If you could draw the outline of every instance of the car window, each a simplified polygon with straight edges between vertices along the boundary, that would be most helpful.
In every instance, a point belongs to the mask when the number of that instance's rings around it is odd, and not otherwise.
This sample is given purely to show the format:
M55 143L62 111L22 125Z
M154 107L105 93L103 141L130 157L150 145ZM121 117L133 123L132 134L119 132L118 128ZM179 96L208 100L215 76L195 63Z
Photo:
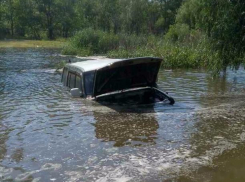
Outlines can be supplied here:
M68 77L68 82L67 86L70 88L74 88L75 86L75 81L76 75L73 73L69 72Z
M67 86L67 78L68 72L67 68L64 68L62 76L62 81L65 86Z
M90 72L89 72L84 75L84 80L85 78L84 82L85 80L85 86L84 84L85 90L87 95L91 95L93 94L94 82L94 71Z
M81 89L81 77L77 75L76 76L76 83L75 87Z

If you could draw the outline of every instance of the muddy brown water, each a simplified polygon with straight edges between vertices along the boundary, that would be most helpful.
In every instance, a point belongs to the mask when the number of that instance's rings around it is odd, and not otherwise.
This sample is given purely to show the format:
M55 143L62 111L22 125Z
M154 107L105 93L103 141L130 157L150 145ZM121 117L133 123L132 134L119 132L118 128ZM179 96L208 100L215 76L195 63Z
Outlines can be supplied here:
M67 60L68 58L59 55L60 50L30 49L1 49L0 54L0 181L36 181L45 182L49 181L66 182L84 181L109 182L134 182L179 181L216 182L245 181L245 93L244 89L245 77L245 72L242 68L236 72L228 71L227 76L213 79L204 71L166 70L160 70L158 82L160 89L167 91L177 101L174 106L159 104L144 106L104 106L91 101L71 97L68 90L60 84L60 74L56 73L54 67L62 60ZM71 61L78 61L74 57Z

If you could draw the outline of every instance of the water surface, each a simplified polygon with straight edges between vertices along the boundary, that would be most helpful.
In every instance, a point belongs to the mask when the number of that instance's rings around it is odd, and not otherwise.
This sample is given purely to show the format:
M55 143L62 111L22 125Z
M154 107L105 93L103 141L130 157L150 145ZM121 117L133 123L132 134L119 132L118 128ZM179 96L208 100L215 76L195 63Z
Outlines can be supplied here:
M68 90L60 83L61 75L55 71L55 67L60 61L71 59L76 62L78 59L65 57L59 54L60 50L32 49L1 49L0 54L0 181L38 181L42 182L53 181L61 182L66 181L127 182L148 181L146 182L165 181L245 181L245 122L244 95L245 72L242 68L236 72L228 71L226 77L212 78L204 71L196 70L187 71L179 70L160 70L158 81L160 89L167 91L175 98L176 104L172 106L159 103L151 106L111 107L106 107L94 102L71 97Z

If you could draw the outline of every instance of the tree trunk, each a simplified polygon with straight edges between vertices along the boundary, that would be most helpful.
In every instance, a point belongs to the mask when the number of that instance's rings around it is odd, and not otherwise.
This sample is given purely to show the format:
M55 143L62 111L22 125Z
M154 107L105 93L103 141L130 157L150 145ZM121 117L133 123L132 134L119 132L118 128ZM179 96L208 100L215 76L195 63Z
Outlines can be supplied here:
M12 17L11 20L11 35L13 39L14 33L14 22Z
M68 34L69 30L70 29L66 28L65 33L65 38L68 38Z
M53 22L51 8L51 4L48 4L48 11L46 13L47 19L48 33L48 37L51 41L52 40L54 39L53 28Z
M64 38L68 38L68 36L69 28L65 26L63 26L63 33L62 34Z
M10 23L11 35L13 39L14 33L14 12L13 3L14 2L10 1L10 10L9 8L10 12Z
M53 25L49 26L48 31L48 37L51 41L52 40L54 39L53 32L53 28L51 26Z

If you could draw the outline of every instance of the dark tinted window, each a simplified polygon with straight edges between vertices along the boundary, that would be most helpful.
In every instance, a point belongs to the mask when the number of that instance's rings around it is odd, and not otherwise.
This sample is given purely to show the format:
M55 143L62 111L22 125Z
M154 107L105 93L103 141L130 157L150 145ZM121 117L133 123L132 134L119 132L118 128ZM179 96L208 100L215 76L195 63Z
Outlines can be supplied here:
M64 68L63 71L62 77L62 81L65 86L67 86L67 80L68 72L67 68Z
M93 93L94 79L94 71L86 73L85 73L84 77L85 85L84 84L85 90L87 95L92 95Z
M76 83L75 87L81 89L81 77L77 75L76 76Z
M66 85L70 88L74 88L75 87L75 83L76 79L75 81L76 75L73 73L69 72L68 77L68 85Z

